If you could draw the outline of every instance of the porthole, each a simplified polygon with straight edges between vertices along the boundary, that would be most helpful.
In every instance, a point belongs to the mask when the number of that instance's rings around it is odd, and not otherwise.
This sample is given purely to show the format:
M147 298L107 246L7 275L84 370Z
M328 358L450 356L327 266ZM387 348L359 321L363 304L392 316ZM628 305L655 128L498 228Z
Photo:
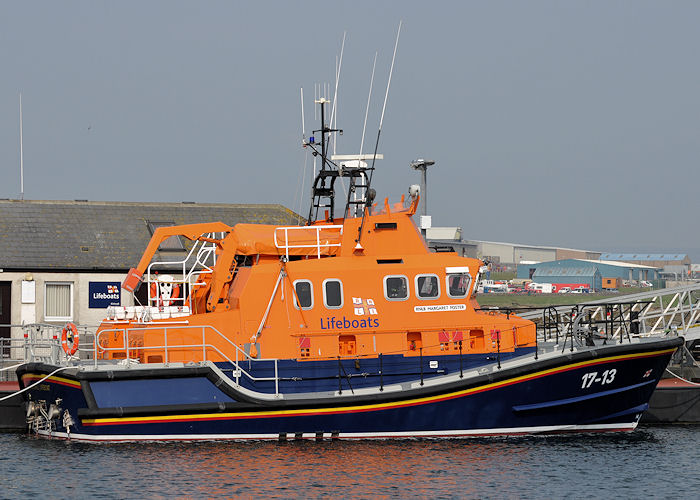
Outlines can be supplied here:
M428 300L440 298L439 280L437 275L431 274L425 274L415 276L415 289L416 295L419 299Z
M294 304L297 309L307 310L313 308L313 284L308 280L294 280L295 297Z
M408 296L408 280L406 276L398 275L392 276L384 276L384 292L386 300L395 301L400 301L407 300Z
M447 291L448 296L452 298L462 298L466 297L469 290L469 286L471 282L471 277L468 273L462 272L460 273L448 273L446 277Z
M337 279L326 279L323 283L323 295L325 307L329 309L338 309L343 307L343 289L342 282Z

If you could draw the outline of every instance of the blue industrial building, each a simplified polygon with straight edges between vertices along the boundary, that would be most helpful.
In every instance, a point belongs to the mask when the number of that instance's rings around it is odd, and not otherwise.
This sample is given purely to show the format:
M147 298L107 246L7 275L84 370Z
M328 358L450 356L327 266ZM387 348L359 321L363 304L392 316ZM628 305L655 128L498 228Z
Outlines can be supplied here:
M619 262L576 259L565 259L555 261L526 264L518 264L517 269L517 278L524 280L528 279L542 283L588 283L590 287L597 290L601 289L600 283L602 278L618 278L625 281L654 281L659 279L660 269L643 265ZM589 280L587 281L579 281L572 278L577 278Z
M518 265L518 278L531 280L538 283L567 284L574 284L585 285L592 290L600 290L602 287L602 277L596 266L585 261L581 261L576 259L566 259L564 260L554 261L530 265Z

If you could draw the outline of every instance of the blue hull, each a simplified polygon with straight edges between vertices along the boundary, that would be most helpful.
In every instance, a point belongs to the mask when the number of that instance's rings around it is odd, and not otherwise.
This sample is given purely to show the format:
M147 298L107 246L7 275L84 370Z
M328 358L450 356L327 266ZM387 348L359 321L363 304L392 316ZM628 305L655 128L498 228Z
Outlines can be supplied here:
M59 418L43 435L91 441L148 440L341 438L366 438L482 435L631 430L635 428L673 352L683 339L610 346L550 356L536 361L531 355L526 362L514 360L499 370L494 365L482 374L472 371L460 378L458 369L424 378L423 386L417 376L400 384L388 382L383 391L376 385L349 389L335 379L335 391L287 394L281 398L237 386L210 366L147 369L143 367L110 371L90 371L66 370L28 391L32 400L52 401L61 397L61 407L70 413L74 421L69 434ZM18 369L18 378L24 383L52 372L56 367L28 363Z

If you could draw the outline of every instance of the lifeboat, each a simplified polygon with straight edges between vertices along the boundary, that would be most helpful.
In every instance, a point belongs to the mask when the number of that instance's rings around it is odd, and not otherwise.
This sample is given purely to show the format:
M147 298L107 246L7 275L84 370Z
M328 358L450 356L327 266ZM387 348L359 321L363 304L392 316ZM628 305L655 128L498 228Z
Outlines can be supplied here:
M366 163L371 154L340 166L325 154L328 129L322 116L320 143L311 139L304 144L320 156L322 165L313 184L309 215L303 226L208 223L157 228L139 263L128 274L122 287L137 298L132 306L112 306L97 330L90 351L80 359L67 353L54 363L31 359L16 371L30 409L27 414L30 431L43 436L84 441L353 439L372 438L461 437L538 433L631 431L635 428L673 352L683 343L681 338L628 338L619 342L591 341L574 334L555 341L538 336L536 324L509 311L481 310L475 297L484 269L483 262L451 252L431 253L413 219L421 194L414 188L397 202L378 201L370 183L374 167ZM187 256L171 263L154 258L162 242L174 236L186 242ZM350 185L342 214L335 214L335 183L340 178Z

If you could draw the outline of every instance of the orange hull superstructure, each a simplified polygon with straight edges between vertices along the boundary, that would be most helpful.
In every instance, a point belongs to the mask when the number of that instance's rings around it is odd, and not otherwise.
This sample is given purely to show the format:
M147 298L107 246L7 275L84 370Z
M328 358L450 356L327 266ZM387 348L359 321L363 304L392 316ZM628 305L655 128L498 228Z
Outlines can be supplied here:
M309 226L289 227L238 225L232 228L221 223L191 225L157 229L138 267L131 271L123 287L133 289L135 280L141 278L163 239L176 235L216 245L216 262L211 271L200 275L183 301L189 314L175 318L118 320L105 321L98 331L98 356L108 359L137 359L142 363L185 362L240 360L243 352L258 358L313 360L352 357L375 357L380 353L433 356L514 351L516 347L535 347L535 327L532 322L498 312L479 311L474 296L482 262L452 253L430 253L412 219L419 198L406 207L385 205L381 213L364 217L317 222ZM202 235L224 232L223 239ZM363 237L357 242L361 224ZM123 335L130 328L128 342Z

